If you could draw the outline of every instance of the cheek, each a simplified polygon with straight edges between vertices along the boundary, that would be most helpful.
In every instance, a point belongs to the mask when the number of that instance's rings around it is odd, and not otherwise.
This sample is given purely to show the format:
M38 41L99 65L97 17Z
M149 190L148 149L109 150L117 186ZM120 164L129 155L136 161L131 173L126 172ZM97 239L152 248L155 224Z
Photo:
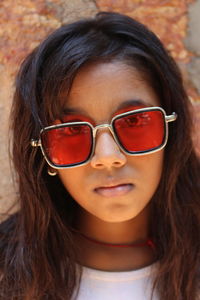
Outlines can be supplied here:
M79 167L78 169L79 169L77 173L77 168L73 168L75 169L61 170L58 170L58 174L60 179L67 190L72 196L73 197L76 195L81 194L82 188L82 183L85 176L84 173L85 175L84 171L82 172Z
M162 173L163 168L164 150L162 150L155 153L150 154L143 157L140 158L142 158L141 162L141 166L144 166L141 168L141 172L143 173L144 178L143 178L146 183L146 184L144 187L148 188L154 191L157 187L159 184Z
M154 193L156 189L159 184L162 173L163 167L164 154L164 150L159 151L154 153L141 156L133 156L128 158L128 163L130 172L133 174L133 177L137 186L143 193L145 196L145 190L147 195Z

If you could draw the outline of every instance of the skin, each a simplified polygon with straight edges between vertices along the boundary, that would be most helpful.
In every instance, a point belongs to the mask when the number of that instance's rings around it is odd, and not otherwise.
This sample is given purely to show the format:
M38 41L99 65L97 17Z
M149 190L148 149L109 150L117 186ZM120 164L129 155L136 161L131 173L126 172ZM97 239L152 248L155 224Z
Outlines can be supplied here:
M118 146L108 128L98 130L94 155L88 164L74 168L58 170L58 175L66 188L79 205L74 225L77 230L96 240L108 243L119 244L129 244L140 241L144 241L148 236L148 231L152 198L159 184L162 172L164 153L163 149L155 153L139 156L131 156L124 153ZM159 99L155 92L136 69L120 62L112 62L108 63L92 64L83 67L75 78L69 95L66 100L66 108L92 120L95 125L109 123L115 112L121 112L118 108L126 101L132 99L139 99L146 105L159 106ZM79 260L81 264L94 268L110 271L136 269L149 265L155 260L155 255L150 247L132 248L115 248L98 245L90 242L77 235L76 242L79 246L81 254ZM133 188L123 196L106 197L99 195L94 188L111 182L133 183ZM131 109L127 106L126 110Z

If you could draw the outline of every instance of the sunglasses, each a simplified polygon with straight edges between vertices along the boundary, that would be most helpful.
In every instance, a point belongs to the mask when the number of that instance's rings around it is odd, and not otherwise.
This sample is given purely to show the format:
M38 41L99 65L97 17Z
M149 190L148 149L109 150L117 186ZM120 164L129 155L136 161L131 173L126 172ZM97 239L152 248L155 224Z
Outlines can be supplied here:
M177 114L173 112L171 115L166 115L166 113L161 107L147 107L125 112L114 116L109 124L103 124L94 126L88 122L82 121L74 121L46 127L41 130L39 140L32 140L30 144L34 147L40 147L47 162L51 167L58 169L69 168L83 165L89 162L94 154L96 133L100 129L108 128L119 147L122 151L129 155L143 155L155 152L161 150L166 145L168 137L168 123L177 120Z

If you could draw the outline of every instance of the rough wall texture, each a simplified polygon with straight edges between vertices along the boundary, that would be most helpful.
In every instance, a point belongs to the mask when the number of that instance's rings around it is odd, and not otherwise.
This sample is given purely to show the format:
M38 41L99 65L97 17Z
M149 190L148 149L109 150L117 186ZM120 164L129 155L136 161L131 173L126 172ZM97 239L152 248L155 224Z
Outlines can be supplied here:
M200 22L198 18L200 10L200 0L175 0L171 1L151 0L72 0L18 0L14 1L10 0L1 0L0 5L0 80L1 84L0 95L0 117L1 121L0 132L0 170L1 174L0 183L0 207L2 214L8 208L15 198L14 188L12 187L11 174L9 168L7 145L8 145L8 117L12 97L14 76L20 63L26 55L32 49L50 32L61 25L62 23L69 22L78 18L92 15L99 10L121 12L133 17L146 24L159 36L178 63L182 70L190 97L194 103L196 114L198 129L200 116L200 110L199 81L200 72L199 65L200 47L198 37L196 33L200 31Z
M193 52L193 56L188 65L188 72L191 79L199 94L200 94L200 38L199 40L200 32L200 22L199 18L200 10L200 0L199 0L189 6L189 19L188 34L185 40L185 43L188 49Z

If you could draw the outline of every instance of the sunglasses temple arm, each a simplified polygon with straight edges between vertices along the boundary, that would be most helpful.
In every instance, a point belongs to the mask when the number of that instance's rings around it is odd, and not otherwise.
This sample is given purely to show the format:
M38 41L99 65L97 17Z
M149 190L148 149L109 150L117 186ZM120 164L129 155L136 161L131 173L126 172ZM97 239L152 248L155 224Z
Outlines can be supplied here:
M172 115L165 116L166 123L167 122L172 122L176 120L177 119L177 115L174 111L172 114Z

